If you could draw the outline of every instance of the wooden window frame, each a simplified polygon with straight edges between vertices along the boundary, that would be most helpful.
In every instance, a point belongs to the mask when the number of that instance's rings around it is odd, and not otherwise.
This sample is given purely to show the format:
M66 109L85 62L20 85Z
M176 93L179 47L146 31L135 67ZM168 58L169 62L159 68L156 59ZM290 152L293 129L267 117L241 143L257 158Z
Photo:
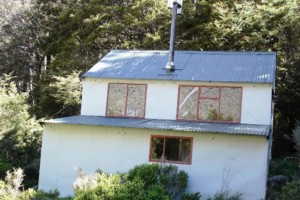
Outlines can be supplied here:
M149 161L152 162L160 162L167 163L178 164L182 164L191 165L192 164L192 160L193 144L193 137L179 136L160 135L151 135L150 140L149 157ZM165 139L167 138L184 139L189 139L191 142L190 148L190 152L189 161L187 162L175 161L171 161L163 159L153 159L152 156L152 152L153 138L163 138L164 140L163 151L163 157L165 157L165 151L166 141Z
M116 117L133 118L139 118L144 119L145 117L146 111L146 107L147 89L147 84L129 83L108 83L107 95L106 106L106 117ZM109 115L108 112L108 103L110 90L110 86L111 84L115 84L126 85L126 92L125 109L125 114L123 115ZM128 90L129 86L134 86L136 85L145 86L144 101L144 112L143 116L129 116L127 115L128 97Z
M230 123L240 123L241 121L242 104L243 88L244 87L237 86L239 87L231 86L215 86L197 85L179 85L178 87L177 104L176 119L180 121L190 121L209 122ZM199 118L200 100L201 99L205 99L218 100L218 113L220 113L221 95L222 88L237 88L241 89L240 105L239 109L239 113L238 120L236 121L215 120L204 120ZM191 119L179 118L179 107L180 89L182 87L196 87L198 88L197 101L197 119ZM204 97L200 97L202 87L209 88L218 88L219 90L219 94L218 98Z

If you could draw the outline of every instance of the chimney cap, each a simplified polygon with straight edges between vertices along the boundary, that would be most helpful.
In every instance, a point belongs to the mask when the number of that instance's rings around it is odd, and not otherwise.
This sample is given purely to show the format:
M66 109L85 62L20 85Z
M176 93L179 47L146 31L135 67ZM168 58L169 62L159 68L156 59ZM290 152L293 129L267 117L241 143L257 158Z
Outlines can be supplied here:
M173 61L171 61L167 63L166 68L169 69L174 69L175 66Z

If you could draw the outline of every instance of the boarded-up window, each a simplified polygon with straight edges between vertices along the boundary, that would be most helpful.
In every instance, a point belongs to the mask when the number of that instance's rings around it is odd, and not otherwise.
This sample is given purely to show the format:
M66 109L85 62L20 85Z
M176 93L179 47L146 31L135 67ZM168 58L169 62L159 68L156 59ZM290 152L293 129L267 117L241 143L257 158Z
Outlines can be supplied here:
M219 100L209 99L200 99L199 102L199 119L204 120L216 120L218 119L217 115L219 108Z
M126 101L127 91L127 85L125 84L109 84L109 90L107 108L107 114L111 116L124 116L125 114Z
M199 115L198 115L200 120L217 120L217 114L219 111L219 100L220 88L218 87L200 87L200 91L201 91L199 98Z
M216 87L201 87L201 92L200 97L203 98L219 98L219 94L220 88Z
M144 117L145 113L146 88L146 85L136 84L124 84L112 83L114 84L109 84L108 92L107 113L108 116L115 116L140 117Z
M145 112L145 94L146 86L144 85L128 85L128 95L127 104L127 108L126 112L127 116L138 117L144 116Z
M224 121L239 121L240 117L241 101L242 96L242 92L241 88L222 88L221 92L220 107L220 113L223 117Z
M178 113L177 118L180 119L201 120L206 121L214 121L235 122L239 122L240 120L241 105L242 93L242 88L238 87L211 87L201 86L197 87L193 86L180 86L179 91L178 109Z
M198 92L199 88L197 87L180 87L179 101L178 104L178 118L183 119L197 119L197 106Z
M189 164L191 163L192 143L192 138L171 137L169 136L152 136L151 141L151 150L150 161L154 161L173 162L185 163Z

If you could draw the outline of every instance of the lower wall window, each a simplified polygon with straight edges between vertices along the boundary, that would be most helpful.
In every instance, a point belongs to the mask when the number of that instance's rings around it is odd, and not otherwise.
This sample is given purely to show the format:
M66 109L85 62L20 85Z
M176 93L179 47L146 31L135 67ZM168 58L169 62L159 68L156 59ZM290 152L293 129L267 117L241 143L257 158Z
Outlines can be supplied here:
M192 152L192 138L188 137L184 137L162 136L151 136L150 152L150 156L149 157L150 161L163 162L179 163L186 164L191 164Z

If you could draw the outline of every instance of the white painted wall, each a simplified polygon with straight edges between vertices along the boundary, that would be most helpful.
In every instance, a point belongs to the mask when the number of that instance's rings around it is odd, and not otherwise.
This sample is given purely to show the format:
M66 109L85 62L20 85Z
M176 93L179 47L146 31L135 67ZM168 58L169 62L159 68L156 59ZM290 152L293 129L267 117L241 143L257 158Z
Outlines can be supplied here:
M176 120L177 105L178 85L176 82L169 82L171 83L163 82L150 82L148 84L146 106L146 114L145 118L156 119L165 119Z
M271 121L272 119L271 115L272 105L272 86L270 85L243 85L243 93L242 110L241 123L256 124L263 124L272 125Z
M223 187L227 187L227 189L243 193L246 200L250 200L263 199L265 195L267 171L267 162L268 142L265 137L238 135L212 134L179 132L122 128L70 125L46 124L44 128L40 171L39 188L47 191L55 188L60 191L62 196L73 195L72 184L76 177L76 169L81 168L87 173L92 173L99 168L110 173L121 172L125 172L136 165L148 162L149 155L150 139L150 135L167 135L188 136L193 137L192 165L176 165L190 174L189 190L193 192L199 191L203 197L214 194Z
M108 84L109 82L130 83L142 83L147 84L147 90L146 111L145 118L156 119L165 119L176 120L178 91L178 85L182 84L187 85L233 86L243 87L242 107L241 118L241 123L254 124L271 124L271 112L272 90L272 85L268 84L244 84L204 83L186 82L164 81L157 81L121 80L94 79L88 78L84 80L83 85L82 106L81 113L82 115L105 116Z
M81 113L83 115L101 116L105 116L106 111L107 93L108 85L107 81L103 81L95 79L84 79L83 82L82 98Z

